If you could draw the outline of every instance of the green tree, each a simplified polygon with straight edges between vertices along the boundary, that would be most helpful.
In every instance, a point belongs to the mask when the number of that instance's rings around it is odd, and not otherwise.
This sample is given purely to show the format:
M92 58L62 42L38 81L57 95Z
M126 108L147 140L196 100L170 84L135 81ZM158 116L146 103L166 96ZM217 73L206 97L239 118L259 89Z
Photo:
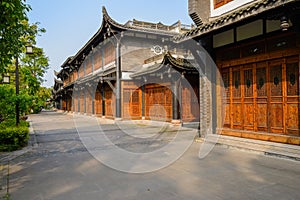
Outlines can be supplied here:
M1 0L0 3L0 62L0 73L4 72L8 64L11 64L12 58L21 53L24 40L19 39L26 35L30 35L30 31L28 29L28 20L26 12L27 12L31 9L30 6L25 4L25 0Z
M9 74L11 78L11 82L10 85L2 85L0 92L0 104L2 106L0 112L0 118L4 119L11 118L15 115L14 107L17 100L19 101L20 109L21 113L25 114L29 113L32 109L36 110L35 106L39 106L40 102L38 95L37 96L43 82L43 77L49 65L48 63L48 59L45 55L42 48L34 47L34 51L32 55L25 55L25 47L28 43L32 45L36 45L36 37L45 31L45 29L39 27L39 23L28 24L27 12L31 9L29 5L26 4L26 0L1 0L0 5L0 74L4 72ZM20 93L17 97L15 94L15 67L16 57L19 58L19 73L20 77L19 81Z
M49 59L45 55L42 48L35 47L33 50L33 54L27 55L22 59L23 64L21 68L21 80L23 88L28 90L28 94L31 95L36 95L36 94L39 90L41 86L44 81L43 77L49 67Z
M15 110L15 101L16 97L15 94L15 90L13 86L9 85L0 85L0 122L13 117L11 116L14 116Z

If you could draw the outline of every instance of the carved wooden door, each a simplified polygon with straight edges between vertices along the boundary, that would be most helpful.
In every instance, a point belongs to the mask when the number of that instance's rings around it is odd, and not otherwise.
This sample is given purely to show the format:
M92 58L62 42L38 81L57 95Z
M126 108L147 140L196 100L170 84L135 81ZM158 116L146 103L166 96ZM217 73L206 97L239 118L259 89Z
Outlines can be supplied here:
M113 92L110 88L107 87L105 90L105 115L108 117L113 117L115 113L115 99L114 95L115 96Z
M123 117L126 118L135 119L141 116L141 107L140 102L141 94L140 90L128 89L124 89L123 92Z
M95 114L98 115L102 115L102 96L100 91L98 90L100 89L97 89L95 95L95 101L94 105L95 109Z
M286 92L287 96L286 101L286 119L285 117L286 125L286 132L287 134L296 135L300 136L300 132L299 109L300 109L299 102L299 62L298 57L294 57L296 58L291 58L287 59L286 64Z
M141 116L141 112L140 97L140 90L133 90L131 91L130 100L130 106L131 110L130 108L131 113L130 114L132 118L135 118Z
M181 112L182 122L199 122L199 98L198 100L199 91L198 87L190 88L192 87L183 87L181 93L182 91L181 98L181 103L180 108L181 106Z
M232 123L232 128L238 129L242 129L243 125L243 116L242 109L241 82L241 76L240 67L236 67L238 68L234 68L232 72L232 86L231 84L232 90L232 103L231 101L232 107L232 112L231 110L232 119L231 117Z
M157 120L170 121L172 118L172 92L169 88L162 86L150 85L145 87L145 112L146 118L153 120Z
M84 95L85 91L83 90L81 90L80 93L80 112L83 113L85 112L85 93Z
M254 80L253 71L253 67L251 64L243 67L242 75L243 85L242 83L243 89L242 87L243 93L243 106L242 110L244 114L243 117L243 125L245 130L254 130L255 113L254 98L254 93L253 86Z
M274 61L270 61L269 64L270 68L269 79L269 88L270 86L269 95L270 96L269 103L269 131L273 133L282 133L284 132L284 128L283 101L283 79L284 79L282 71L282 60L278 60Z
M257 63L256 74L256 102L256 109L255 116L256 114L255 125L255 130L258 131L268 131L268 108L267 81L267 62Z
M72 98L70 95L67 99L67 111L71 111L72 109Z
M224 92L225 94L222 100L222 106L224 106L224 109L223 109L225 113L223 113L224 121L223 120L224 127L229 128L231 127L231 95L231 89L230 91L231 85L231 75L229 71L229 69L225 69L227 70L223 70L222 75L223 82L224 88Z
M123 113L122 111L123 117L123 118L127 119L131 118L130 109L131 109L130 106L130 99L131 93L130 89L124 89L123 92L123 96L122 101L123 101L122 105Z

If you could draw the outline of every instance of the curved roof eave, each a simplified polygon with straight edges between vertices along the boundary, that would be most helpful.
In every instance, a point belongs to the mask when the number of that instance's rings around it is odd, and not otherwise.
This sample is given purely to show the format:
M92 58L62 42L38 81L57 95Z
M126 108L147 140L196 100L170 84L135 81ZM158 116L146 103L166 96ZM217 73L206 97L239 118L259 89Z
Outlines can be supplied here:
M129 76L132 78L139 77L148 74L156 72L163 68L163 67L169 63L172 65L170 66L177 68L181 70L196 70L191 63L189 63L186 59L182 59L176 58L172 56L171 52L168 51L165 55L162 62L158 64L154 64L154 65L147 67L147 69L143 69Z
M155 34L159 34L159 35L172 37L181 35L178 33L169 31L152 29L148 28L141 28L135 27L128 25L123 25L117 22L110 17L105 7L103 5L102 10L102 23L99 29L92 37L76 54L70 61L71 64L73 62L85 53L89 52L92 48L93 44L97 42L97 40L101 41L101 34L105 33L107 32L107 28L110 27L116 30L123 31L127 31L125 30L131 31L142 32Z
M86 52L90 50L87 49L92 48L93 44L95 43L97 39L101 39L99 37L104 31L104 34L107 30L106 28L108 23L110 27L111 25L117 28L122 29L121 24L119 24L113 20L112 19L108 14L104 6L102 8L102 22L100 27L98 30L86 44L82 47L70 61L71 64L73 62Z

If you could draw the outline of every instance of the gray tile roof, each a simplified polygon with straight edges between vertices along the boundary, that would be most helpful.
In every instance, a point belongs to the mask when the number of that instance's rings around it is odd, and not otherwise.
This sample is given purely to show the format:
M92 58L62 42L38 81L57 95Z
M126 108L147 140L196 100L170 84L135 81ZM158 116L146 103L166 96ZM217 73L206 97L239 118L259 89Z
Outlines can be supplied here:
M230 12L219 17L214 19L211 21L193 29L188 32L185 33L178 36L174 36L174 41L179 43L180 42L184 41L203 35L235 23L250 17L261 13L266 12L277 7L279 7L295 2L299 2L299 0L259 0L237 9Z

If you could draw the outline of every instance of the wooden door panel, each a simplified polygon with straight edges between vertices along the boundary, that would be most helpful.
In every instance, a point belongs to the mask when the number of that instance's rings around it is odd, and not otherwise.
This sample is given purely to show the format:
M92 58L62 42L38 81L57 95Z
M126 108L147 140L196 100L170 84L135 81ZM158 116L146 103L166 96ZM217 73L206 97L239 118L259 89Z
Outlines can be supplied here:
M287 113L290 113L287 116L286 121L287 119L287 134L298 135L300 135L299 132L299 103L293 103L295 104L289 103L287 106Z
M237 129L241 129L242 127L242 121L243 123L242 118L243 120L242 111L242 107L241 103L233 103L233 127Z
M131 93L130 89L124 89L123 92L123 99L122 97L123 103L122 102L123 108L123 110L122 115L123 113L123 118L127 118L126 119L130 118L130 93Z
M266 63L260 63L257 65L261 67L256 69L256 97L257 95L256 104L256 110L255 115L256 113L256 119L257 127L254 128L258 131L268 131L268 106L267 87L267 70Z
M267 131L268 129L268 120L267 122L268 108L267 110L268 104L266 103L261 103L257 104L257 113L258 111L256 120L257 122L257 130L260 131Z
M145 112L146 118L154 120L158 120L169 121L172 119L172 91L168 88L163 86L155 85L147 85L145 89Z
M192 117L192 113L191 98L191 93L189 89L187 88L182 88L182 104L181 102L182 110L182 119L183 121L187 121Z
M277 62L278 63L274 65L270 65L270 77L269 81L270 87L270 94L269 119L270 131L273 133L282 133L284 132L283 121L283 100L282 79L283 81L282 74L282 67L281 60L279 61L273 61L272 64Z
M242 109L241 86L241 75L240 68L236 68L232 73L232 87L231 85L232 91L232 96L233 94L232 103L232 111L231 109L232 115L232 124L233 128L240 129L242 129L243 125Z
M140 96L140 90L132 89L124 89L123 94L123 117L126 118L134 118L141 117L141 113Z
M106 89L105 94L105 115L108 117L113 117L115 112L115 104L113 91L110 89Z
M231 127L231 108L230 101L231 103L230 96L230 84L231 86L230 79L230 73L228 69L227 69L222 72L222 78L224 87L224 91L225 95L222 99L223 104L224 108L225 106L224 111L226 113L222 113L222 114L224 118L224 127L229 128Z
M244 128L247 130L252 130L254 129L253 125L254 127L254 104L252 103L245 103L244 106Z
M141 116L141 111L140 107L141 109L140 102L140 90L133 90L132 92L131 90L130 106L131 110L130 108L130 115L133 117L137 117Z
M254 130L254 109L255 111L254 104L254 98L253 85L254 81L253 72L253 65L247 65L242 68L245 68L243 74L243 79L242 77L243 83L243 101L242 99L243 105L243 125L245 130Z
M224 127L230 128L230 103L226 103L225 105L225 109L223 110L225 110L224 123Z
M282 133L283 131L283 107L282 103L274 103L270 105L270 120L271 132L278 133Z
M180 107L181 105L182 114L181 112L182 121L184 122L188 122L199 121L199 101L197 95L199 92L198 87L190 88L192 87L183 87L181 93L182 91L182 101Z
M300 115L299 111L300 107L299 100L299 61L298 57L294 57L296 58L291 58L287 60L286 69L286 84L287 96L286 100L287 104L286 128L286 134L296 135L300 136L300 128L299 115Z
M98 115L102 115L102 97L101 93L97 88L95 95L95 105L94 103L95 110L95 114Z

